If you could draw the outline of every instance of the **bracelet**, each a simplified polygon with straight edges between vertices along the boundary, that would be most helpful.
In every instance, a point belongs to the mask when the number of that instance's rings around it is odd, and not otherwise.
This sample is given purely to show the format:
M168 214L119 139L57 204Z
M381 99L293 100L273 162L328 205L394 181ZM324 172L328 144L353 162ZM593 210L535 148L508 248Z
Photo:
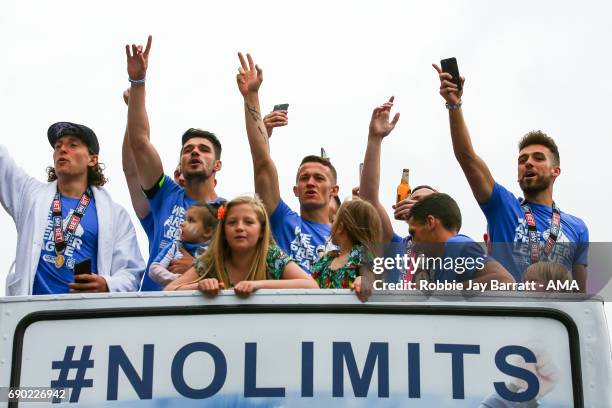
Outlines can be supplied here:
M128 77L128 81L132 84L143 84L145 83L145 79L143 79L145 78L136 80L129 78Z
M448 110L456 110L462 107L462 101L460 100L455 104L451 104L447 102L445 105Z

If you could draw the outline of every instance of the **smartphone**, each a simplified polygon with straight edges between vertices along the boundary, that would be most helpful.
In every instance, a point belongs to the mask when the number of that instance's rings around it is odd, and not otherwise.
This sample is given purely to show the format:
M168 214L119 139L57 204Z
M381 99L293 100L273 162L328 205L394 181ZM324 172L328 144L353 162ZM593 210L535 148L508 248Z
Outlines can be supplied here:
M452 82L457 85L459 91L462 91L462 86L456 58L455 57L444 59L440 61L441 65L442 72L448 73L452 75Z
M91 258L87 258L77 263L74 268L74 273L75 275L84 274L90 274L92 273L91 266Z
M283 104L278 104L274 106L273 111L280 111L282 110L287 111L289 107L289 104L287 103Z

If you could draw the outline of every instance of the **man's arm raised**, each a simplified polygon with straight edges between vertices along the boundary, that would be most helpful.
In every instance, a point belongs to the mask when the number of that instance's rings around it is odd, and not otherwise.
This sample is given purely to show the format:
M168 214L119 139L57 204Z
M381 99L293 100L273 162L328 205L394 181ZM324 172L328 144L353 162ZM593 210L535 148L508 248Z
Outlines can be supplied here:
M132 154L136 165L137 173L140 184L145 190L151 189L163 174L163 167L158 153L150 141L150 131L145 102L145 79L148 66L148 58L153 37L149 36L144 52L141 45L137 46L132 43L132 46L126 45L127 65L128 74L132 84L130 90L130 94L128 106L128 121L127 129L129 142L132 152L138 152L138 154Z
M122 162L124 175L127 183L133 208L138 218L141 220L147 216L150 212L150 208L148 202L141 189L133 152L130 144L127 123L122 146ZM130 89L126 89L123 94L124 101L127 105L129 102Z
M382 224L382 242L386 243L391 241L393 234L392 226L388 215L384 207L379 200L380 170L380 164L381 146L383 138L387 136L394 128L399 119L400 114L396 113L393 119L389 122L390 111L393 105L393 95L386 103L374 109L371 120L369 130L368 140L360 182L359 193L360 198L371 203L376 209Z
M491 196L494 184L494 180L486 163L475 153L467 127L465 123L461 107L456 105L460 104L462 93L455 84L451 82L452 78L451 74L442 72L441 68L434 64L432 64L438 73L440 81L440 94L453 109L449 109L449 116L450 128L454 154L462 169L472 190L474 196L479 204L487 202ZM461 80L463 84L465 79L462 76Z
M241 53L238 53L241 65L237 78L238 87L244 99L244 105L246 128L252 157L256 192L262 200L269 215L276 209L280 199L280 195L277 169L271 157L268 141L268 134L262 119L258 91L263 80L262 68L254 64L252 57L247 53L247 62Z

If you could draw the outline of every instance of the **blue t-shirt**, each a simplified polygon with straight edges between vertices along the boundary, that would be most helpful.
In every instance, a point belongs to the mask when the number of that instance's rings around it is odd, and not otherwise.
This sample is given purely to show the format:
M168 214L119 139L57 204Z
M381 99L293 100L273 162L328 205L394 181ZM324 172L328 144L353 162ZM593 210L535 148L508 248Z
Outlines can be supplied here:
M74 237L68 244L63 254L65 259L64 264L61 268L55 268L55 262L56 256L53 235L53 223L51 205L49 211L47 225L44 234L40 258L34 280L33 295L69 293L68 283L74 282L74 265L90 257L92 273L97 273L98 224L97 210L93 196L75 232ZM64 231L72 213L79 203L79 199L60 196Z
M411 240L409 235L403 238L394 232L391 241L382 246L382 252L381 256L384 258L396 258L397 256L402 257L406 254L408 246ZM406 271L398 267L394 262L394 267L389 269L384 267L383 281L387 282L391 282L395 283L400 281L404 276L405 272Z
M154 229L155 225L152 213L149 211L146 216L141 219L139 217L139 221L147 237L148 241L149 248L149 252L152 252L152 248L154 236Z
M441 265L437 265L433 271L433 281L440 282L454 281L461 282L472 279L476 273L480 270L489 259L486 255L482 246L467 236L462 234L457 234L444 243L444 256L443 254Z
M180 226L184 219L186 209L193 205L196 201L185 194L184 188L175 183L173 179L166 174L160 183L160 189L155 192L153 196L148 198L153 220L153 232L149 239L149 257L147 265L147 270L158 254L168 245L174 241L180 239ZM163 289L151 279L148 274L144 274L141 291L157 291ZM209 201L210 204L216 204L224 199L220 197L215 200Z
M520 204L520 200L504 187L495 182L492 194L488 201L480 206L487 219L489 236L492 243L492 254L513 276L517 282L521 282L523 272L531 263L529 243L529 235L526 221ZM560 263L571 271L574 265L587 265L589 236L587 227L581 219L561 211L561 226L556 243L548 258L541 250L540 260ZM538 204L529 203L536 221L536 226L541 248L548 237L552 215L552 208Z
M270 217L270 223L273 236L276 242L281 249L293 258L300 267L310 274L312 264L322 255L335 247L329 240L331 233L331 225L317 223L302 219L300 215L291 210L281 198L276 208Z

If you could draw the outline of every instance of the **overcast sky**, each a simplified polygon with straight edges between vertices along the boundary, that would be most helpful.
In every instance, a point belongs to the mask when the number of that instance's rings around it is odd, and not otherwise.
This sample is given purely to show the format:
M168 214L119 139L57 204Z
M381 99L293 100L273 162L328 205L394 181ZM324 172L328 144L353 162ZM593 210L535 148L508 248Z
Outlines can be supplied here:
M464 111L475 149L488 164L496 180L518 194L516 179L517 141L528 130L541 129L555 138L560 148L562 173L555 185L555 199L562 210L581 217L589 226L591 241L610 241L605 235L612 225L605 211L612 195L602 182L609 177L609 156L612 149L612 83L607 76L612 70L611 2L513 1L442 1L432 2L400 1L218 2L159 2L6 1L0 2L0 116L2 120L1 143L6 145L17 162L33 176L43 179L53 154L45 136L50 123L65 120L86 124L97 132L112 196L129 210L136 224L121 168L120 150L127 111L120 94L128 86L124 47L125 43L144 43L149 32L153 37L147 84L152 139L169 173L177 163L181 134L191 126L215 131L223 143L223 169L218 175L218 193L228 198L254 190L241 99L235 83L238 62L236 51L250 52L265 72L260 94L264 112L277 103L290 103L288 127L276 130L270 144L280 174L281 196L297 209L291 190L299 159L324 147L339 171L340 195L343 199L358 182L358 164L363 158L371 109L395 94L397 111L403 114L397 127L383 144L381 198L390 209L403 167L411 168L411 185L429 184L452 195L459 202L464 218L463 232L480 241L486 222L452 153L446 110L438 93L438 79L430 64L451 56L457 57L461 74L465 76ZM0 228L5 234L0 243L1 290L15 250L15 230L10 216L0 210ZM137 225L141 247L146 253L146 238ZM405 236L406 226L398 223L395 231Z

